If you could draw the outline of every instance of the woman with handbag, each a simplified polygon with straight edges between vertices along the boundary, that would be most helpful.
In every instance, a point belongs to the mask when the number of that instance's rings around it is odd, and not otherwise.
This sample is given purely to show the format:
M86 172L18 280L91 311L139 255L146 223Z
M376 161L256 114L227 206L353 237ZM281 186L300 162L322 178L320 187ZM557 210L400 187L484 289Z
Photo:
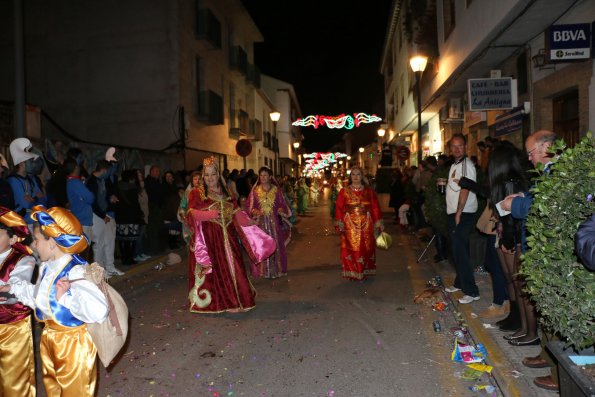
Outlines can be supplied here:
M518 274L521 266L520 256L526 250L523 245L524 221L513 218L510 214L499 213L498 239L500 243L497 250L506 277L509 284L510 308L510 314L507 318L496 323L502 331L513 331L513 333L503 337L512 345L519 346L539 344L539 340L537 332L537 320L535 310L525 291L525 280ZM512 143L504 141L494 148L491 154L488 169L488 174L491 203L498 203L511 194L528 191L529 185L525 158L521 153ZM495 207L495 213L500 211Z
M354 281L363 281L368 277L376 274L375 254L376 250L375 230L382 232L384 228L381 211L376 194L367 184L360 166L353 166L350 171L349 184L339 192L336 203L335 214L335 228L341 235L341 249L342 271L343 277Z
M270 257L252 267L252 273L253 277L275 278L287 275L287 260L286 247L290 240L290 223L288 220L291 216L291 210L286 201L282 190L278 186L272 175L272 171L266 166L260 168L258 181L253 187L248 197L248 214L258 223L259 227L275 240L276 244L276 250Z
M240 241L254 262L261 262L275 250L275 243L273 239L257 228L247 214L239 209L237 199L228 192L227 187L220 174L218 165L214 157L209 157L203 161L203 189L195 189L190 192L188 203L189 210L185 218L192 234L189 244L189 303L191 312L200 313L242 312L254 309L256 292L249 280L243 262Z
M32 246L42 260L36 285L23 281L10 283L0 287L0 291L12 292L19 301L34 309L37 320L44 323L39 350L42 362L43 382L48 396L94 396L97 384L97 371L96 364L97 350L86 327L86 323L102 323L108 315L108 304L105 296L94 283L83 279L87 262L78 255L88 247L87 237L83 234L81 224L70 211L59 207L46 208L42 206L34 206L30 217L34 222L33 234L34 240Z

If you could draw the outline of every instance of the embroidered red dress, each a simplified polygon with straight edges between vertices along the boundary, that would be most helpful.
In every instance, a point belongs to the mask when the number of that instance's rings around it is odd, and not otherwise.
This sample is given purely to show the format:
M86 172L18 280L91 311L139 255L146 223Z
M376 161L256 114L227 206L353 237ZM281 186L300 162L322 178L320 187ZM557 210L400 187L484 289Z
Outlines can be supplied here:
M219 199L204 195L203 189L196 189L191 191L188 202L189 211L187 221L192 232L192 237L189 243L190 252L189 259L189 295L190 311L200 313L239 312L247 311L255 307L255 298L256 292L249 280L242 259L242 254L234 216L239 209L233 198L225 198ZM192 210L207 210L219 210L219 216L208 220L197 220L198 215ZM202 261L196 250L203 250Z
M342 277L357 280L361 280L376 273L375 255L376 247L374 233L374 224L383 218L376 195L372 189L364 186L361 190L357 190L350 185L339 192L336 203L335 212L335 221L340 224L340 228L344 230L341 234L341 249L342 271Z

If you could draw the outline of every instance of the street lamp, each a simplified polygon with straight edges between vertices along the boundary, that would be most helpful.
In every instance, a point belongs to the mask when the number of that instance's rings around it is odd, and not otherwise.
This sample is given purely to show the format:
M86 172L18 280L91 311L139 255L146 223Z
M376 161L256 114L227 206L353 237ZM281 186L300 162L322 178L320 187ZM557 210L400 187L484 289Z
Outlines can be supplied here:
M359 156L360 160L360 166L363 167L363 154L365 150L364 147L360 147L358 150L360 154Z
M381 128L382 129L378 129L377 132L377 133L380 138L384 137L386 131L385 130Z
M280 112L274 111L275 112L270 112L269 116L273 123L274 127L273 134L275 138L275 142L278 142L277 133L277 123L279 120L281 115ZM275 156L274 171L273 169L274 175L277 175L278 159L278 145L274 145L273 149Z
M412 71L416 74L417 96L418 122L418 137L417 141L418 151L418 165L421 164L422 158L422 146L421 142L422 136L422 132L421 115L422 111L421 106L421 76L426 67L428 58L422 55L418 55L410 58L410 64Z
M298 169L301 168L301 161L300 156L298 150L300 146L300 142L298 141L297 141L293 143L293 147L296 153L297 161L298 159ZM292 168L292 173L293 171L293 166Z

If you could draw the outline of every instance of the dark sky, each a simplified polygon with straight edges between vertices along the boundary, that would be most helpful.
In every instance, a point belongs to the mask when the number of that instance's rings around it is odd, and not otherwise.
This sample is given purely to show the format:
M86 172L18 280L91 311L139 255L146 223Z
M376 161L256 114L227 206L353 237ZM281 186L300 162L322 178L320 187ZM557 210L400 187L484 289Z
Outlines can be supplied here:
M295 1L275 0L242 0L245 6L263 35L265 42L255 45L255 62L263 73L293 84L304 116L313 114L334 116L343 113L349 114L358 112L373 113L384 118L383 78L379 71L380 60L392 0L348 1L310 0ZM340 139L343 130L331 130L325 127L320 129L302 128L305 136L304 146L310 150L326 150ZM353 129L363 136L374 135L379 125L376 123Z

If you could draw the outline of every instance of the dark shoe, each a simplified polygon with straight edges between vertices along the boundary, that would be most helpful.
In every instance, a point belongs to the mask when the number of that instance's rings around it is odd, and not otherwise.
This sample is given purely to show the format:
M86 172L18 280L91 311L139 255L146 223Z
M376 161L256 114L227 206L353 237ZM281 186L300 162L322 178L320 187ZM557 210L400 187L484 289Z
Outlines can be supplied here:
M504 339L508 341L509 341L521 338L526 336L527 334L526 332L516 333L515 331L515 333L507 335L504 335L503 338Z
M544 359L540 356L536 356L534 357L526 357L522 360L522 364L530 368L545 368L550 366L550 365L547 360Z
M534 378L533 383L537 386L544 389L554 391L559 391L559 385L553 379L551 375L547 375L549 376L542 376Z
M515 339L511 340L508 341L509 344L515 346L531 346L540 345L540 339L541 338L537 337L535 338L527 341L523 341L519 339Z
M513 332L521 328L521 322L519 310L516 301L510 301L510 311L508 316L504 319L497 322L496 323L501 331Z

